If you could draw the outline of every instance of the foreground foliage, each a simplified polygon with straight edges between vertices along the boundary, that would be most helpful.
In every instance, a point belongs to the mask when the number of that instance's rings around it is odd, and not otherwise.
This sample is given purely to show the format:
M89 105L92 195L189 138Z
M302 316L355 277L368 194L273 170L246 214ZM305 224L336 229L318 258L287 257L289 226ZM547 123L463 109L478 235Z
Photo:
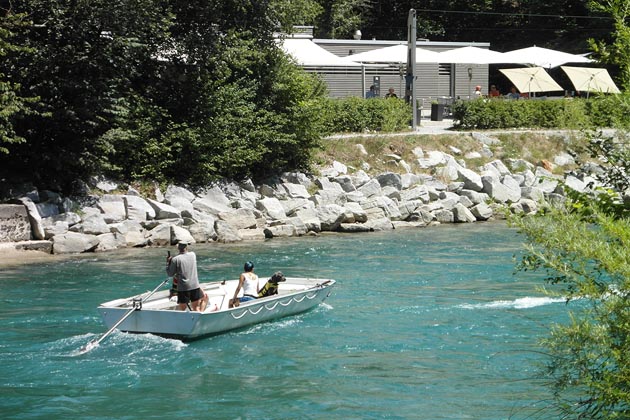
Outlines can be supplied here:
M629 418L630 411L630 209L623 194L630 185L626 175L630 169L627 139L596 137L587 147L594 157L599 157L609 170L603 172L599 179L611 188L601 189L595 197L570 191L567 205L551 208L543 215L525 218L516 217L511 220L528 238L527 252L519 265L520 270L546 270L548 283L555 285L554 292L577 304L572 305L571 322L566 325L556 325L548 338L543 341L550 357L544 375L553 391L554 410L560 412L562 418L612 419Z
M265 177L280 171L308 167L311 152L318 143L321 132L311 102L325 94L321 82L301 71L286 59L274 40L275 12L267 3L233 1L185 2L153 0L119 0L70 3L59 0L24 0L5 10L1 28L7 28L11 16L21 12L30 20L13 32L12 43L25 48L8 50L0 68L18 96L39 98L29 113L18 109L10 115L13 141L6 147L8 154L0 157L0 178L13 179L19 176L46 188L69 190L74 180L104 173L124 180L151 179L200 186L220 177Z

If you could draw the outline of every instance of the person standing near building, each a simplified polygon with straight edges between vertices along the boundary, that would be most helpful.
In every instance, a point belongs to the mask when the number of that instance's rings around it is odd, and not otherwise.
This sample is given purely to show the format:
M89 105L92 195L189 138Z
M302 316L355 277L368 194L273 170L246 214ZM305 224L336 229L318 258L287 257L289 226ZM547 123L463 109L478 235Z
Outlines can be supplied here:
M371 85L368 92L366 92L365 98L368 99L377 97L375 87L374 85Z
M179 242L178 245L179 254L174 257L167 257L167 264L166 271L168 276L174 277L174 281L177 285L177 301L179 310L184 310L188 307L192 311L196 311L203 312L206 308L208 301L208 297L200 287L198 278L196 256L194 252L188 251L188 244L184 242Z
M390 87L387 94L386 93L385 98L398 98L395 92L394 88Z

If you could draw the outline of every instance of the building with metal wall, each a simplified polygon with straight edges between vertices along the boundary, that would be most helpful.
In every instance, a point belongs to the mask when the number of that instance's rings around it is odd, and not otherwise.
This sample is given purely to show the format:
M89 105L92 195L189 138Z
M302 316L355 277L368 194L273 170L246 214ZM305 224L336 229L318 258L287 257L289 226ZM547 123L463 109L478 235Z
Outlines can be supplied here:
M454 98L467 98L471 96L476 85L482 86L482 92L488 92L488 64L481 64L417 63L415 73L417 75L416 84L417 99L425 103L436 100L446 100ZM380 84L380 97L384 95L390 87L394 88L399 97L404 96L405 80L404 82L405 62L398 65L389 65L357 67L306 65L302 66L306 71L319 74L328 86L330 96L337 97L364 96L366 89L376 81ZM312 27L301 27L301 32L290 37L309 40L338 57L346 57L350 55L401 44L406 45L406 41L393 41L350 39L342 40L312 39ZM417 40L417 47L438 52L468 46L488 49L491 44L472 42L436 42L425 40Z

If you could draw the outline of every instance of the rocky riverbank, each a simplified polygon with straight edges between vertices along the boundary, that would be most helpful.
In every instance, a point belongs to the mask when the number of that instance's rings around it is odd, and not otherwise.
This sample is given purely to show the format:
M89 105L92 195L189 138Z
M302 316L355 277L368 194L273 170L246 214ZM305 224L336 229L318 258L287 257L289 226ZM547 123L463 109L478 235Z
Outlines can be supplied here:
M93 180L78 196L64 197L50 191L40 191L27 185L4 192L7 204L0 205L0 242L5 250L35 250L45 254L69 254L105 251L127 247L170 246L182 241L193 243L232 242L319 234L326 231L353 233L405 228L415 228L447 223L472 223L504 217L504 212L533 213L548 203L564 199L562 184L583 192L589 183L597 184L590 174L571 172L559 177L551 172L553 166L569 166L574 163L567 153L552 157L549 161L534 163L522 159L494 160L474 170L466 167L467 158L489 156L489 144L497 140L487 136L477 136L478 152L473 156L461 156L454 147L450 153L414 149L415 162L406 162L396 155L389 155L401 172L385 172L372 176L362 169L353 169L340 162L319 169L319 174L286 173L272 182L256 185L250 181L239 182L223 181L196 193L182 186L170 185L162 192L158 187L148 195L107 180Z

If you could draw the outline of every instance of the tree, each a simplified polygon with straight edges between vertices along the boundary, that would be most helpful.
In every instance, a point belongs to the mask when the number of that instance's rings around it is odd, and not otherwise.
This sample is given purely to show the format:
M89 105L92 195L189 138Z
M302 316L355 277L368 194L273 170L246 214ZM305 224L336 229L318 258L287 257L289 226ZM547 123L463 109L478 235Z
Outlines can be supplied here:
M587 48L587 37L602 35L602 17L589 15L588 0L562 0L551 2L538 0L520 1L480 0L428 0L420 3L411 1L387 0L362 1L354 0L318 0L325 11L314 23L318 37L349 38L355 29L360 29L365 37L386 40L404 40L407 36L406 22L409 10L413 8L417 11L417 33L419 38L426 38L436 41L465 41L490 42L493 49L508 50L535 45L558 48L571 52L582 52Z
M157 180L201 187L218 178L262 177L285 170L305 168L320 135L313 128L318 116L309 113L308 100L322 94L319 83L290 63L277 45L274 35L285 16L267 2L249 1L96 0L91 2L25 0L19 3L20 11L29 15L34 22L16 33L16 43L33 48L34 54L12 53L0 67L21 84L21 90L39 95L38 114L24 117L14 125L16 134L26 139L27 144L11 144L11 159L0 159L0 168L14 179L20 174L41 187L68 191L75 180L103 174L116 177L122 181Z
M8 80L6 74L0 71L0 154L9 154L8 146L12 144L25 143L25 139L17 134L15 130L15 119L22 115L28 114L33 111L29 106L38 99L35 97L24 97L20 96L20 85L12 82ZM14 35L15 30L26 25L23 15L16 15L10 10L5 10L0 22L0 58L4 58L10 52L17 52L28 53L32 51L28 48L11 43L11 39Z
M630 217L630 210L625 193L630 185L627 175L630 168L630 153L625 140L608 138L593 138L586 150L605 164L600 181L606 182L609 187L600 188L596 196L568 191L567 205L550 208L541 216L511 219L529 240L526 253L518 267L522 270L546 270L548 283L557 286L554 294L563 296L573 303L569 325L555 325L550 335L542 342L548 351L549 358L543 377L549 380L555 403L553 409L559 412L561 418L613 419L630 417Z
M619 70L618 78L621 86L626 90L630 88L630 26L627 21L630 16L630 3L625 0L594 0L589 3L592 10L608 15L612 17L613 27L609 35L610 41L602 40L589 39L589 44L599 61L616 66Z
M324 11L323 7L314 0L274 0L270 2L270 8L273 14L277 19L279 29L283 32L288 34L293 32L293 25L312 25Z
M150 0L125 0L78 2L27 0L14 5L17 11L28 15L32 23L17 32L15 38L18 43L33 50L29 55L19 51L8 54L2 69L21 84L21 90L40 98L37 107L39 113L26 116L15 124L15 131L28 141L11 146L11 159L3 159L0 166L15 179L19 175L42 186L58 189L68 189L72 181L99 173L108 163L106 157L112 146L103 141L102 135L112 128L112 122L121 102L131 89L141 89L144 83L150 85L153 78L150 66L143 63L153 63L151 56L156 54L168 29L169 14L159 2Z

